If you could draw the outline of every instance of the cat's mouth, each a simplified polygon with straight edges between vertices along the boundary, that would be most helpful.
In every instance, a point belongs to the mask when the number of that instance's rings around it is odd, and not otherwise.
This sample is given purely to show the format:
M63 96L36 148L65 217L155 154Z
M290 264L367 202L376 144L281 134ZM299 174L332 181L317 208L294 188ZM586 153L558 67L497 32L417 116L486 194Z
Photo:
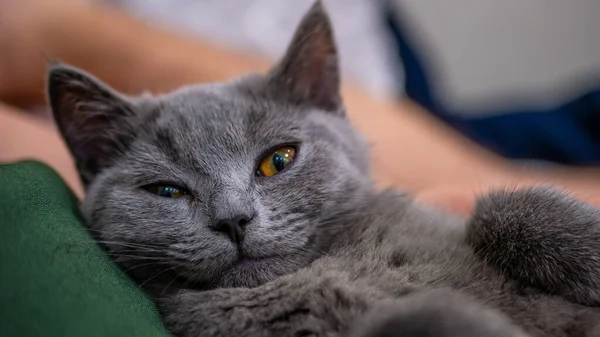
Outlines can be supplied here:
M253 265L258 263L262 263L266 260L272 259L274 257L250 257L244 254L240 254L238 258L233 264L232 266L235 267L244 266L248 266Z
M234 267L241 266L245 266L254 264L260 261L261 259L242 258L240 259L238 259L233 265Z

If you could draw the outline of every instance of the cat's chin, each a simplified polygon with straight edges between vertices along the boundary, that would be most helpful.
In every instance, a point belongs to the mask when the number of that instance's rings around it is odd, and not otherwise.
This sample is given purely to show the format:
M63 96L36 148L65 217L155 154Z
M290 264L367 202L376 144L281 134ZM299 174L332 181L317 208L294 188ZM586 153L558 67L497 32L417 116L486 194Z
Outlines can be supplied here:
M272 258L249 258L243 257L233 263L232 268L251 268L260 264L267 260L268 260Z
M280 257L251 258L243 257L233 263L221 276L219 281L217 281L219 288L226 287L256 287L268 282L286 273L292 272L292 270L286 270L286 264Z
M219 288L229 288L242 287L251 288L256 287L271 281L281 276L293 273L305 265L299 261L291 262L289 257L274 256L276 257L268 257L254 258L244 257L240 258L235 261L214 279L210 282L201 284L201 290L207 290Z

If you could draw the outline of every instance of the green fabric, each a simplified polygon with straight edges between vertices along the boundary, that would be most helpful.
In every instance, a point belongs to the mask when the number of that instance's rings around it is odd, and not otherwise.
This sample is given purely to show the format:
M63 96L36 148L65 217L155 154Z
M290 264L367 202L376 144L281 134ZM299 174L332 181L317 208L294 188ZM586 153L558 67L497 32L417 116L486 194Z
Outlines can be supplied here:
M62 180L53 170L42 164L34 162L22 162L0 167L0 337L20 337L41 336L48 337L141 336L145 337L168 336L152 303L140 289L110 260L108 256L91 238L84 228L77 209L77 200Z

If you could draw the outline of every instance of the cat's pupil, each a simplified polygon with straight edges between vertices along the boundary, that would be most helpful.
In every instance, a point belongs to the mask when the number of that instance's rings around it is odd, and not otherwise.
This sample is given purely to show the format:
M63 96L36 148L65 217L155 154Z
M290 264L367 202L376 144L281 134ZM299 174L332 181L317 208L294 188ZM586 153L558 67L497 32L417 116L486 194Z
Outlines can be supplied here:
M170 198L175 197L180 193L179 189L176 188L171 186L163 186L159 188L159 196L166 197Z
M158 196L168 198L180 198L185 196L189 193L185 189L171 185L163 185L153 184L155 185L150 185L143 187L148 191Z
M263 158L261 162L257 171L257 176L264 176L269 177L277 174L282 171L294 160L296 151L294 147L288 146L283 146L273 151Z
M284 169L285 168L286 160L285 158L278 153L275 153L273 157L273 165L276 169L278 172Z

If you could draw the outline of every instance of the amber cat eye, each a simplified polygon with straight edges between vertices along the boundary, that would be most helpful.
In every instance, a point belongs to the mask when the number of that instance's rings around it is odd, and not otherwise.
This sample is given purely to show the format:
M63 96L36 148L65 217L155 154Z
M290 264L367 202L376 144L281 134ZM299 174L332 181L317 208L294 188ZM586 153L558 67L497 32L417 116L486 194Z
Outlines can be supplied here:
M296 148L291 146L284 146L273 151L263 158L261 161L257 171L257 175L267 177L273 176L277 174L287 167L288 165L292 163L295 158L296 154Z
M151 185L143 187L148 191L159 196L169 198L180 198L188 195L188 192L183 188L177 186L171 185L163 185L157 184L155 185Z

